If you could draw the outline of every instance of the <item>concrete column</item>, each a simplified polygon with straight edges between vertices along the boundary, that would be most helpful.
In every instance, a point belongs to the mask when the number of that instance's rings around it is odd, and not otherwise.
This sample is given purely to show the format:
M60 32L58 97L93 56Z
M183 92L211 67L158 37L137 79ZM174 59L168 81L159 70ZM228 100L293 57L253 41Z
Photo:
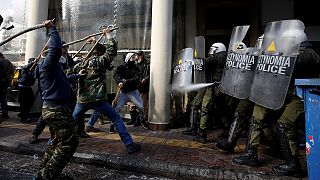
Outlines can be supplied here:
M166 129L170 121L170 117L171 105L170 101L171 83L171 73L172 51L172 31L173 9L173 0L153 0L152 7L152 21L151 44L151 53L150 76L149 106L149 116L150 128L153 130L161 130Z
M28 28L37 24L41 24L42 22L48 18L48 16L49 0L28 0L27 2L28 18ZM27 33L26 49L25 56L25 62L27 63L28 59L34 57L38 55L45 44L46 42L46 29L44 28L40 28L42 29L35 30Z
M48 16L49 0L28 0L27 2L28 18L28 27L30 27L41 23L48 18ZM36 57L40 52L46 42L46 28L42 28L27 33L26 49L25 56L25 63L27 63L29 58ZM30 111L32 113L40 113L41 111L42 103L39 91L38 84L36 81L35 84L32 88L35 95L36 95L35 100L33 106Z

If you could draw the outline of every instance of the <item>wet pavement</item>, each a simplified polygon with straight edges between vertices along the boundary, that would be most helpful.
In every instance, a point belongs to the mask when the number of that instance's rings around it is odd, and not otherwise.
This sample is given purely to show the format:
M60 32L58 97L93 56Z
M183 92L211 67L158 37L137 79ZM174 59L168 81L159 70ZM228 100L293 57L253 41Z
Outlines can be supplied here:
M140 127L127 126L135 142L141 144L142 149L138 152L130 155L125 154L125 147L121 142L118 134L108 134L109 125L100 125L96 123L95 127L100 128L103 132L95 133L88 133L92 138L81 138L79 145L72 161L76 163L95 165L119 170L159 175L176 179L178 178L191 179L296 179L291 177L277 176L272 173L271 167L284 161L276 159L266 154L267 145L262 145L259 150L259 158L264 165L261 167L256 167L240 166L232 163L231 158L238 156L245 150L245 142L242 138L237 146L234 154L227 154L217 149L214 145L220 130L209 130L209 143L205 144L199 143L193 139L195 137L183 135L181 132L186 128L172 129L165 131L156 131L146 130ZM23 124L16 118L17 112L10 112L10 119L3 122L0 126L0 155L4 151L35 156L41 156L50 135L47 128L40 137L40 142L37 144L29 144L28 140L31 136L32 130L35 126L35 123ZM302 156L300 161L305 161L304 156Z

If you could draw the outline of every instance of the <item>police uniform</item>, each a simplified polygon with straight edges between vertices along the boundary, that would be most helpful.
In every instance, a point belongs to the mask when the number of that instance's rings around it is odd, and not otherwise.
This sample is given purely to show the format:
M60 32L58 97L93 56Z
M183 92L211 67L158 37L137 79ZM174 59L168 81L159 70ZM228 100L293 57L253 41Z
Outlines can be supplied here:
M206 131L208 122L210 118L210 114L214 107L219 108L215 111L217 112L225 110L224 105L223 107L223 102L225 102L225 95L220 92L219 86L214 85L202 89L198 92L191 104L194 112L194 114L200 109L201 110L200 121L200 126L196 140L203 143L207 143L207 135ZM205 59L206 66L206 81L209 83L219 82L221 79L226 59L226 53L227 52L223 51L215 54L210 54L208 58ZM193 121L196 121L196 116L194 115L194 119ZM214 105L215 103L220 105Z
M286 162L285 164L273 167L273 171L279 174L284 175L290 175L295 176L301 175L300 165L297 159L298 151L298 147L296 134L297 124L302 124L298 121L304 121L304 107L303 103L299 97L294 94L294 80L301 78L314 78L319 76L319 72L320 58L316 52L309 48L301 47L300 52L296 60L296 62L287 94L286 99L286 105L282 106L284 110L277 122L277 138L280 144L280 149L282 152ZM267 113L268 113L268 109L260 106L255 106L253 114L253 125L251 126L252 130L249 138L250 138L246 153L240 156L233 159L234 163L252 166L258 165L257 149L260 142L262 130L262 125Z

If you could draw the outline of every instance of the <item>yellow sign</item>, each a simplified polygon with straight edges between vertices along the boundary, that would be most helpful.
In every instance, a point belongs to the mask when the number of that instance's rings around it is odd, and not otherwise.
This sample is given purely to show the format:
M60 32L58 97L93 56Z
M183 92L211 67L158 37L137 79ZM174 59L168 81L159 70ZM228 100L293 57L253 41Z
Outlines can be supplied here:
M178 62L179 65L182 64L182 63L183 62L181 58Z
M197 57L197 51L195 49L194 53L194 57Z
M274 40L273 40L269 46L267 50L270 52L275 52L276 50L276 48Z

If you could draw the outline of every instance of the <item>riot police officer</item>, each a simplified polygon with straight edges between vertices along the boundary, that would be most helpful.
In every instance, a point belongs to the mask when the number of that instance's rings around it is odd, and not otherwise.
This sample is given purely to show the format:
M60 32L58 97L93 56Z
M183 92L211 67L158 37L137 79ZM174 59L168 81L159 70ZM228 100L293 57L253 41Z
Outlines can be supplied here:
M203 143L207 143L207 124L210 117L210 112L212 112L215 103L219 102L221 108L224 101L225 96L221 93L217 84L221 79L226 59L226 48L224 44L220 43L214 43L210 48L209 53L209 57L205 59L206 82L210 83L214 83L214 85L201 89L193 100L191 104L190 123L190 128L183 132L183 134L190 135L197 135L196 140ZM200 121L200 126L198 131L197 124L197 118L199 115L199 110L201 110Z
M286 104L282 107L286 108L277 122L277 136L280 144L280 149L285 160L285 163L274 167L271 169L276 173L282 175L297 176L299 177L303 175L301 169L297 156L298 156L298 146L296 134L297 124L301 124L301 121L304 121L304 107L303 103L295 93L294 84L294 79L299 78L313 78L319 76L320 57L316 52L309 48L302 45L305 43L301 43L298 56L296 60L290 84L286 96ZM249 141L246 153L238 157L233 158L233 162L241 165L258 166L259 162L257 153L257 149L260 143L261 133L261 125L263 122L262 115L266 114L261 112L266 112L268 108L255 108L253 114L253 124L251 127L252 130L249 136ZM305 33L303 40L306 41Z

